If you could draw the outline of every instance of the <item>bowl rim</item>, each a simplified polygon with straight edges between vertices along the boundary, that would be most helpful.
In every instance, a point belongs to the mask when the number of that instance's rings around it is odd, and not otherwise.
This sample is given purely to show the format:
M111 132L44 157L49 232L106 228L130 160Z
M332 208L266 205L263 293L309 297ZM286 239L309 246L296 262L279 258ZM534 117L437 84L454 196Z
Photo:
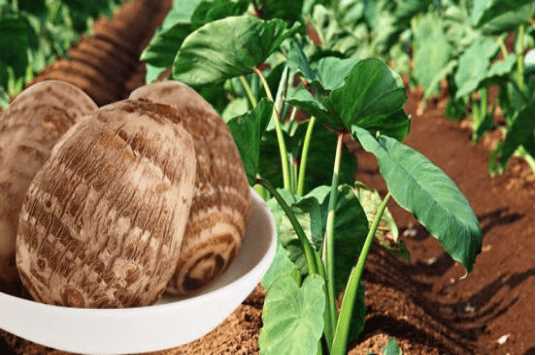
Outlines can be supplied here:
M277 243L277 231L273 215L265 202L251 186L250 189L250 198L253 204L260 205L260 212L268 222L270 240L265 252L254 266L234 280L221 287L193 296L166 303L125 308L81 308L47 304L24 298L8 294L0 291L0 302L2 302L2 298L9 299L20 304L24 304L30 307L36 307L48 310L56 310L69 313L99 313L103 316L143 312L149 311L159 312L169 310L170 308L187 307L193 303L205 302L218 297L220 294L225 293L228 289L242 286L243 284L247 284L251 276L260 271L264 274L270 266L275 256Z

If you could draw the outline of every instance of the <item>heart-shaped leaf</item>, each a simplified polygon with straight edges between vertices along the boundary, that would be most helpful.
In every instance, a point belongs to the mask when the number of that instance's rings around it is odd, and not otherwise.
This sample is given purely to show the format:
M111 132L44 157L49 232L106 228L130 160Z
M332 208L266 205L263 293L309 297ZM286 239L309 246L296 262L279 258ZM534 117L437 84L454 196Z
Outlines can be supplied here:
M429 232L439 240L446 251L453 259L463 264L467 270L471 271L477 255L481 250L482 234L478 221L468 202L452 180L440 169L418 152L392 138L380 135L376 138L366 130L359 127L353 127L352 134L362 145L365 150L375 155L378 161L381 173L389 190L399 205L412 213L421 224L427 228Z
M407 98L402 81L398 75L379 59L372 58L359 61L352 69L348 76L346 77L344 85L331 93L329 101L332 109L337 112L339 118L348 130L352 125L373 117L387 117L392 114L401 110Z
M262 285L264 289L268 290L275 281L282 277L289 276L295 280L299 280L300 272L294 263L290 259L287 251L278 242L277 248L276 255L270 267L263 277L262 281Z
M185 38L196 29L209 22L228 17L242 14L246 9L248 5L248 1L242 0L237 2L225 0L208 1L193 1L186 4L181 1L176 1L160 30L156 33L147 47L142 53L141 60L156 67L169 67L173 64L176 54Z
M227 124L232 134L239 151L250 185L254 185L259 171L259 163L261 148L261 138L271 118L273 106L271 102L267 101L266 99L262 99L258 104L254 110L240 116L231 119Z
M356 63L353 59L343 60L327 58L319 63L318 69L315 73L318 82L325 88L336 88L328 95L319 93L315 96L302 86L289 92L287 102L313 115L333 128L350 130L351 126L355 124L368 129L374 132L378 131L401 140L408 134L410 125L409 119L402 109L407 98L403 84L399 76L380 60L376 59L365 59ZM332 78L338 75L346 75L344 80Z
M317 353L318 344L323 331L324 322L325 296L323 279L317 275L309 275L305 280L302 287L298 286L295 280L290 276L281 277L272 283L265 300L263 310L263 326L259 338L260 354L265 355L309 355Z
M267 21L261 20L255 17L245 15L236 17L229 17L206 24L189 35L183 42L173 64L173 75L176 79L195 86L216 82L246 74L251 73L256 66L264 62L279 47L282 42L293 34L299 29L299 24L289 30L285 21L276 19Z

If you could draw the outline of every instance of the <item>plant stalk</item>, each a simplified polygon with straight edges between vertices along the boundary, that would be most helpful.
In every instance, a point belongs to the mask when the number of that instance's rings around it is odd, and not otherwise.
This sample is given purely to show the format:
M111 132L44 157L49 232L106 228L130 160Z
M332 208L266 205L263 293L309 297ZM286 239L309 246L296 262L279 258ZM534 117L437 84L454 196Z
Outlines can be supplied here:
M526 87L524 81L524 58L523 56L525 48L525 26L520 24L518 31L516 45L517 66L516 79L519 86L521 90L525 91Z
M324 249L325 253L324 258L326 266L327 285L326 286L328 293L328 302L330 314L331 326L334 330L337 322L336 300L334 280L335 276L334 263L334 234L335 212L337 200L338 184L339 175L342 152L342 146L343 134L338 134L335 157L330 195L329 199L327 220L326 223L326 234L324 240Z
M350 327L354 309L358 289L364 269L365 264L371 245L388 202L391 195L388 193L383 200L378 209L368 233L361 251L356 265L352 270L349 278L346 287L341 306L340 315L336 327L331 355L345 355Z
M307 165L308 156L310 144L311 139L314 128L316 121L316 119L313 115L308 122L307 130L305 136L301 154L300 159L299 174L298 178L297 191L297 196L302 196L304 192L305 176Z
M332 343L333 340L334 328L332 328L331 313L326 306L324 313L324 324L325 322L324 330L324 334L327 345L330 351ZM324 281L326 280L326 271L319 252L315 251L315 257L316 265L318 272ZM326 289L326 295L327 293L327 288ZM327 286L325 283L325 288Z
M309 274L319 274L316 267L315 256L315 252L294 213L290 207L276 189L266 180L261 178L262 179L257 179L257 184L258 183L265 187L276 199L278 203L285 213L287 217L291 223L296 234L301 244L304 253Z
M239 77L239 78L241 85L249 101L252 108L255 108L257 105L257 101L254 95L253 94L251 87L246 79L243 75Z
M275 102L268 84L262 73L258 68L254 68L255 73L257 74L262 84L266 94L269 100L274 103L273 113L272 118L274 121L277 139L279 148L284 188L290 191L290 176L287 150L281 126L279 114L280 107L278 108L278 104L282 106L282 97L284 88L287 84L288 71L288 67L285 67L280 83L278 91L278 96L279 102Z

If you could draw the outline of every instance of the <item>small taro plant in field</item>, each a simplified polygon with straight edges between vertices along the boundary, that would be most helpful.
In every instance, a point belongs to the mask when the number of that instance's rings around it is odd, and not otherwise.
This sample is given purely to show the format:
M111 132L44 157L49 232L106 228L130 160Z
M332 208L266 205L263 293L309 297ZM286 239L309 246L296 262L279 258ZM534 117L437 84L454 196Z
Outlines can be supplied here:
M440 0L404 1L379 0L370 2L356 1L344 1L340 6L325 10L341 20L334 25L339 33L344 34L342 43L359 44L359 50L366 53L373 53L387 59L399 70L409 75L411 84L423 89L423 98L419 111L423 110L428 100L435 97L447 96L445 115L451 118L460 119L467 116L471 119L472 139L476 144L489 130L498 129L502 136L489 158L489 171L493 174L502 172L513 155L523 157L534 172L534 2L529 0L485 0L463 1Z
M49 64L58 57L66 55L72 43L91 27L94 19L101 15L110 15L120 2L119 0L105 0L86 2L74 0L38 0L34 1L14 0L1 0L0 5L0 47L4 50L0 51L0 109L8 106L9 96L16 96L33 78L34 74L40 72Z
M259 345L262 354L346 354L349 344L358 340L365 321L365 293L363 274L371 245L375 242L401 258L408 258L408 253L398 235L397 227L387 208L388 202L392 200L409 212L438 240L449 255L470 271L481 248L481 229L470 205L452 180L426 157L403 143L410 129L411 120L403 109L407 96L400 77L380 59L352 57L349 53L325 49L318 39L329 37L318 27L311 36L310 7L304 6L293 12L284 2L272 1L249 2L207 1L187 3L176 1L172 11L141 57L148 65L148 80L152 80L170 67L171 78L194 86L221 112L238 146L249 181L272 209L278 228L278 246L275 260L262 282L266 291ZM385 196L353 179L357 163L345 147L345 140L352 140L375 156L388 190ZM391 341L386 353L399 354L396 342Z

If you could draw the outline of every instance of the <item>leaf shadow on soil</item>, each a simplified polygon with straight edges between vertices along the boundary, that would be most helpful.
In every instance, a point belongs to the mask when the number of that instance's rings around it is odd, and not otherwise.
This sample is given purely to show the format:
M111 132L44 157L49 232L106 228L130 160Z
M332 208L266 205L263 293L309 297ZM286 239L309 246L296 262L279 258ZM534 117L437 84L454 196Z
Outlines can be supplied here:
M449 285L443 286L439 293L433 289L433 282L422 277L422 269L431 269L425 273L431 276L439 271L447 272L448 267L439 267L420 264L409 265L396 259L376 246L371 254L371 262L366 275L367 287L374 285L394 291L381 296L394 299L392 300L374 302L368 307L371 314L367 320L364 337L370 336L380 331L412 342L434 347L442 352L451 353L478 353L475 343L480 335L486 331L486 324L507 312L509 308L518 301L518 297L505 297L534 275L534 268L530 268L525 271L510 274L502 273L493 280L477 290L463 297L456 297L457 301L453 302L447 298ZM409 321L400 318L396 313L391 314L390 309L398 307L410 315L404 315ZM407 310L409 305L416 305L421 310ZM404 295L409 298L409 302L403 299ZM446 264L453 264L445 259Z

